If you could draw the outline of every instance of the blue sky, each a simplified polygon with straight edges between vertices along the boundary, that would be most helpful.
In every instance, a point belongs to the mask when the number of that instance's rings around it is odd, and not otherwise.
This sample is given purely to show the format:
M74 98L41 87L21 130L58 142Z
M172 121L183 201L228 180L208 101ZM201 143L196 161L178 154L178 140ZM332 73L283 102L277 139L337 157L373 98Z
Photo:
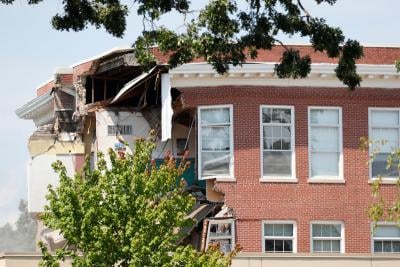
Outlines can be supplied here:
M18 205L19 199L27 197L26 176L26 165L28 157L27 140L34 129L33 121L19 120L13 111L35 97L35 89L38 85L52 77L54 68L68 66L83 59L88 58L117 46L128 45L134 41L141 30L141 21L133 13L128 19L128 29L123 39L113 38L102 29L98 30L90 27L82 32L59 32L52 29L50 23L51 16L61 11L62 0L47 0L38 6L29 6L25 4L26 0L17 0L13 6L0 5L0 94L2 101L0 108L0 113L3 119L0 125L0 226L7 222L14 222L18 216ZM303 0L304 5L308 8L312 15L325 17L330 24L341 27L345 34L350 38L359 40L362 44L379 44L400 45L398 22L397 18L400 7L400 1L396 0L341 0L333 7L326 5L317 7L312 0ZM307 40L291 39L284 38L283 40L290 43L307 43ZM168 24L179 25L172 15L163 22ZM199 0L193 0L198 6Z

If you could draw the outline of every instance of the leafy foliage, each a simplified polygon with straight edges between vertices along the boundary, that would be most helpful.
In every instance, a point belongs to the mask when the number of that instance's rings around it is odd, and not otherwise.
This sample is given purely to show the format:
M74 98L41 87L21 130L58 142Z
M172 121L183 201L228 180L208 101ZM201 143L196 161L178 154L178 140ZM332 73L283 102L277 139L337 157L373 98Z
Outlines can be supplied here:
M8 223L1 227L0 228L0 251L35 251L35 240L37 228L37 222L29 214L27 208L27 202L21 199L19 206L20 215L16 223L15 222L16 230Z
M103 155L99 154L96 168L91 171L88 160L81 173L77 173L74 178L68 177L64 166L59 161L53 164L53 168L57 171L60 177L60 185L56 188L50 187L48 197L49 205L45 207L45 212L42 218L46 226L53 229L59 229L67 241L66 246L58 251L53 255L48 252L46 246L40 244L43 256L42 266L57 266L58 262L66 257L71 257L74 266L219 266L228 266L231 257L224 257L217 251L211 251L201 254L197 253L192 247L178 247L177 242L183 236L178 230L194 223L186 217L194 204L194 199L191 195L184 192L184 184L178 180L186 167L184 161L177 167L174 159L169 156L161 166L156 167L155 162L151 161L151 153L155 146L154 140L136 140L134 154L120 158L111 149L109 153L110 160L109 164ZM183 255L192 255L187 265L181 265ZM200 265L200 261L216 262L216 265Z
M256 59L259 49L265 49L269 50L275 45L281 43L277 38L282 33L290 36L296 34L308 38L315 51L325 52L330 58L338 58L339 63L336 69L336 75L341 81L352 89L361 84L361 78L356 72L355 61L363 56L363 49L357 41L347 40L339 28L329 26L323 18L314 17L309 13L300 0L212 0L199 11L191 10L191 2L187 0L131 0L137 7L136 13L143 18L143 31L141 36L135 41L136 57L141 64L148 67L154 65L155 59L150 50L152 46L156 45L160 47L161 51L170 54L169 63L172 67L189 62L196 58L203 58L212 65L217 72L222 74L229 71L229 64L236 66L244 63L249 59ZM98 28L103 27L111 34L118 37L123 36L126 28L126 18L130 9L119 0L63 0L64 13L54 15L52 23L56 30L72 30L79 31L85 29L89 25L93 25ZM308 55L300 55L299 51L287 48L282 56L281 61L275 68L278 76L282 78L303 78L309 74L311 61ZM183 16L183 24L179 32L156 25L162 16L172 12ZM318 4L335 4L337 0L314 0ZM0 0L3 4L11 4L15 0ZM37 4L43 0L26 0L31 4ZM188 15L192 15L192 20L186 20Z
M397 222L400 226L400 177L398 177L396 182L397 192L394 199L391 202L387 201L381 193L382 177L378 177L372 184L372 195L375 201L368 207L368 216L375 224L379 221L390 221ZM362 150L366 150L374 144L375 150L371 152L369 161L370 165L374 160L377 153L379 153L379 146L384 144L388 142L385 140L369 140L366 138L361 138L361 146ZM395 149L387 158L387 169L396 168L400 174L400 149Z

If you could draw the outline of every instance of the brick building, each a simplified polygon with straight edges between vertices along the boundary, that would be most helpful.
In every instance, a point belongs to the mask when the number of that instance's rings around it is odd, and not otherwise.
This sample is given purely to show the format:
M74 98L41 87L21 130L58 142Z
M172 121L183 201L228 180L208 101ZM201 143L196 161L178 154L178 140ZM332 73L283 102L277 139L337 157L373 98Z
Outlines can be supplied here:
M71 90L75 98L73 132L83 147L83 154L89 155L106 145L121 149L116 136L121 135L125 140L145 133L149 129L161 125L159 142L154 157L160 157L167 149L179 157L183 149L189 149L194 167L188 176L192 177L189 184L204 187L207 203L223 203L222 209L217 211L211 209L203 216L207 217L197 230L202 233L203 239L198 238L199 248L218 241L225 252L231 250L236 243L243 247L243 254L270 255L284 252L305 255L363 255L369 259L383 253L400 253L400 228L388 222L379 222L376 232L371 232L371 223L365 211L373 200L371 196L371 182L379 176L383 177L382 195L388 200L394 199L398 191L395 185L398 174L395 169L386 169L386 157L400 143L400 75L395 70L394 61L400 58L400 47L365 47L365 56L358 62L357 70L363 79L362 86L351 91L337 80L335 73L336 62L308 46L295 46L304 54L309 54L313 61L311 74L305 79L279 79L274 74L274 66L283 51L281 47L260 53L257 59L240 67L231 67L230 72L223 76L216 74L208 64L199 61L172 69L165 65L166 57L155 51L160 63L151 71L141 74L135 60L131 58L132 49L118 49L75 65L71 69L73 86ZM368 165L369 153L360 149L360 137L368 137L374 140L388 140L381 147L372 164ZM25 114L21 108L18 113L21 117L32 119ZM117 122L123 116L128 123ZM40 92L48 90L41 86ZM57 91L59 87L49 86ZM399 263L399 256L393 261Z

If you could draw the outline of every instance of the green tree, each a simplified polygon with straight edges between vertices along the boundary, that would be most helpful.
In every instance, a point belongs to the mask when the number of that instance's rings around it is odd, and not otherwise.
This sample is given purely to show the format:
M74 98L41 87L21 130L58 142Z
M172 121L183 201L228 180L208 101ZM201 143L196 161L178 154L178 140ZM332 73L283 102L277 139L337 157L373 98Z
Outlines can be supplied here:
M308 38L315 51L325 52L328 57L340 59L335 73L341 81L352 89L360 84L361 78L356 72L355 61L363 56L363 50L357 41L346 39L340 28L329 26L323 18L312 16L303 5L301 0L211 0L199 10L191 10L192 3L188 0L132 0L127 2L135 4L137 15L143 17L143 31L134 44L136 51L136 57L139 62L148 67L154 64L155 59L151 51L152 46L157 45L161 51L169 54L169 63L172 67L192 61L196 58L203 58L212 65L217 72L222 74L229 70L229 64L240 65L250 59L256 58L260 49L269 50L276 44L282 44L286 49L282 55L281 62L275 66L275 73L282 78L305 78L310 71L311 58L307 55L300 55L299 51L285 46L278 39L279 34L292 35L296 34ZM55 15L52 19L52 24L55 29L80 31L91 25L98 27L104 27L106 31L115 36L122 37L126 28L126 18L130 10L125 2L118 0L63 0L63 13ZM172 12L182 15L182 26L178 32L157 24L162 16ZM314 0L318 4L335 4L337 0ZM30 4L37 4L44 0L26 0ZM3 4L12 4L15 0L0 0Z
M0 251L35 251L36 247L35 242L37 227L37 222L29 214L27 208L27 202L24 200L20 200L19 206L20 216L15 224L16 228L15 228L9 223L5 224L4 226L0 227Z
M379 176L372 184L372 195L374 202L369 206L367 211L369 217L375 225L378 221L390 221L398 223L400 227L400 177L397 177L395 185L397 189L397 192L394 199L389 200L385 198L381 191L382 185L382 177ZM370 152L369 165L374 161L375 157L380 151L380 147L386 144L388 140L370 140L367 138L361 138L361 150ZM397 173L400 173L400 149L396 149L386 158L386 169L397 170ZM369 149L372 148L372 151Z
M151 159L151 155L155 145L154 140L136 140L134 155L127 154L124 159L119 157L111 149L109 153L110 161L109 168L104 156L100 154L96 168L91 170L88 160L81 172L76 173L73 178L67 176L65 167L59 161L53 164L54 169L58 172L60 179L59 187L55 188L49 187L49 193L47 197L49 203L42 218L45 225L52 229L59 229L67 241L65 246L54 254L49 253L45 245L40 243L43 255L41 266L58 266L58 262L70 256L74 266L211 266L215 267L229 266L232 254L223 256L216 247L204 253L198 253L190 246L183 247L176 245L183 235L179 230L194 223L185 216L191 211L195 202L194 198L184 191L184 183L178 179L185 169L185 163L180 163L177 167L175 160L171 157L167 157L162 165L157 167Z

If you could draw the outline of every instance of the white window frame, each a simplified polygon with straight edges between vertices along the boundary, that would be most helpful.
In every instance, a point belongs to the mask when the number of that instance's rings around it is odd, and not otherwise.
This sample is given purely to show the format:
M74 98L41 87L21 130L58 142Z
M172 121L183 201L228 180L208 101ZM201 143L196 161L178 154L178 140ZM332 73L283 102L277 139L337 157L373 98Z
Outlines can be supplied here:
M313 183L313 182L320 183L345 183L344 175L343 150L343 130L342 107L334 106L308 106L308 146L309 170L309 177L308 182ZM312 176L312 162L311 139L311 111L319 109L332 110L337 110L339 113L339 125L338 123L339 131L339 172L338 176ZM336 125L327 125L319 124L318 127L333 127Z
M217 240L231 239L231 251L233 251L235 247L235 234L236 236L235 229L235 220L233 219L210 219L208 222L207 230L207 234L206 249L207 251L210 241ZM231 224L231 237L224 236L210 237L211 224L217 224L215 223L222 224Z
M225 181L236 181L234 177L234 143L233 138L234 140L233 129L233 104L228 104L226 105L216 105L198 106L197 113L197 118L198 124L197 122L198 132L198 179L201 180L214 179ZM229 108L230 116L230 127L229 125L230 133L230 163L229 167L230 171L229 175L217 175L202 177L202 137L201 139L202 134L201 129L203 125L201 123L201 110L214 109L218 108Z
M295 147L295 121L294 106L286 105L261 105L260 108L260 157L261 175L260 182L297 182L296 173L296 161L295 156L296 158ZM263 143L264 134L263 136L263 126L269 124L269 123L263 123L262 116L263 108L274 108L291 109L291 121L290 125L291 133L291 170L292 168L291 176L269 176L264 175L264 171L263 154L264 150ZM276 125L280 125L283 123L276 123ZM271 122L270 125L275 125Z
M400 108L394 107L369 107L368 110L368 138L370 138L372 134L372 112L375 111L398 111L399 113L399 124L397 128L398 128L399 134L399 139L400 139ZM383 183L390 184L396 184L397 182L397 178L399 177L386 177L382 176L381 178ZM372 182L380 178L377 177L372 177L372 164L369 164L369 182ZM377 126L380 127L394 128L396 127L386 125L386 126L382 124L382 125ZM369 146L369 154L370 156L372 152L373 154L372 147L372 146ZM399 147L400 149L400 140L399 141L398 139ZM378 140L376 141L380 141L382 140Z
M373 223L371 223L371 251L372 253L381 254L394 254L398 255L400 253L398 252L375 252L375 248L374 243L375 239L381 240L394 241L400 241L400 238L392 238L388 237L382 238L374 238L374 234ZM399 225L394 222L380 221L376 223L377 228L379 226L395 226L399 227Z
M261 225L262 229L262 252L268 254L290 254L290 253L270 252L266 252L265 249L265 240L269 239L280 240L286 240L290 239L292 240L292 244L293 250L291 253L297 253L297 225L296 221L292 220L263 220ZM264 231L265 229L264 225L266 224L292 224L293 226L293 235L292 237L288 237L284 236L283 237L275 236L266 236Z
M310 252L313 253L319 253L317 254L326 253L330 253L328 252L314 252L313 247L314 240L340 240L340 252L338 253L345 253L345 229L344 222L340 221L311 221L310 224ZM313 237L312 234L313 224L325 225L340 224L341 226L341 236L339 237ZM336 254L338 252L331 252L332 254Z

